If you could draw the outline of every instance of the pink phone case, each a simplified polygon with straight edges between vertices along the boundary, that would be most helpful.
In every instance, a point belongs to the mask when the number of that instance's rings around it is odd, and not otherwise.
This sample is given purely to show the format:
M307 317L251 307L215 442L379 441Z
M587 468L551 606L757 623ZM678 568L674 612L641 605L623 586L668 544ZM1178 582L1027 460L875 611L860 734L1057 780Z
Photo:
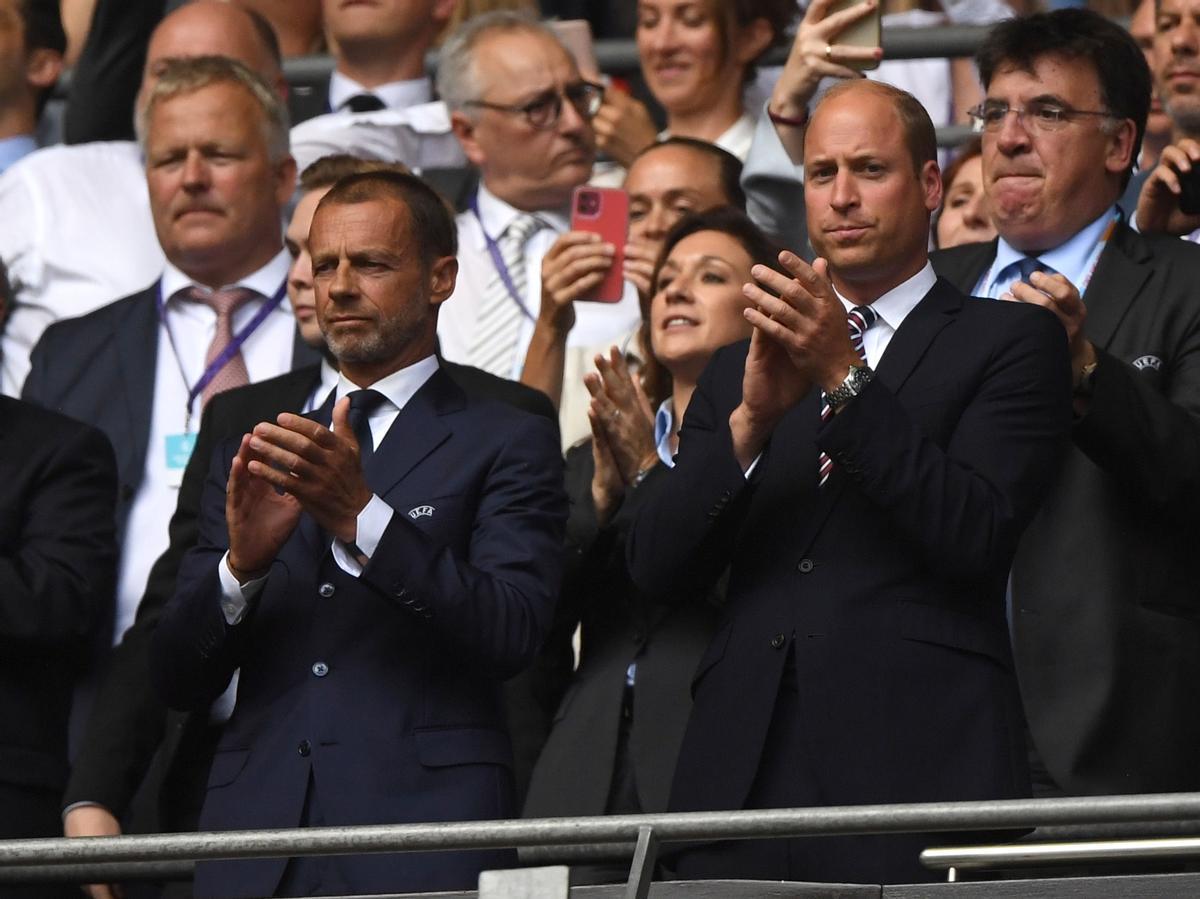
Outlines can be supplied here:
M602 188L583 185L575 189L572 200L571 229L598 234L602 239L616 247L613 263L605 278L598 287L582 299L592 301L614 303L620 301L624 293L623 272L623 256L628 230L629 208L627 193L617 188Z

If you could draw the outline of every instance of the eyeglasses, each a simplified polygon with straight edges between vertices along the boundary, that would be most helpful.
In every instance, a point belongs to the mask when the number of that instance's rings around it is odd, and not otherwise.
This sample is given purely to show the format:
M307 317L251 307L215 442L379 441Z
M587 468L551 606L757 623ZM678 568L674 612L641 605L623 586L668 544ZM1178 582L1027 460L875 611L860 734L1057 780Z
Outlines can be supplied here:
M590 120L600 109L604 95L604 87L587 81L581 81L566 86L560 91L548 91L525 104L515 105L493 103L480 100L468 101L462 105L486 108L505 113L522 115L533 128L540 130L549 130L557 125L561 115L564 96L582 118Z
M1077 110L1054 101L1031 100L1023 107L1014 107L1003 101L988 100L968 110L976 131L996 132L1000 130L1006 117L1010 112L1015 114L1019 123L1028 131L1051 132L1059 130L1078 117L1085 116L1114 117L1110 111Z

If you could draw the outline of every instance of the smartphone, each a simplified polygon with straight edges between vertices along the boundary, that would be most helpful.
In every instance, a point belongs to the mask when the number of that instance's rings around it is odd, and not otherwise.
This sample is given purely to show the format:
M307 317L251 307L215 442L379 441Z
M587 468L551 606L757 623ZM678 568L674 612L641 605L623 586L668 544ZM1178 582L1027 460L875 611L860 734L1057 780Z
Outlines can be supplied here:
M881 46L881 16L882 4L878 4L871 13L851 24L833 38L832 43L860 47L877 48ZM829 15L845 10L865 2L865 0L837 0L830 9ZM861 71L872 70L878 67L880 61L873 59L865 61L846 63L847 67Z
M601 284L588 295L579 299L591 301L613 303L620 301L624 293L623 270L623 255L628 232L629 216L629 199L624 190L617 188L606 188L581 185L575 189L572 200L571 229L598 234L605 242L612 244L615 248L613 263Z
M1177 173L1181 189L1179 200L1179 208L1182 213L1190 215L1200 213L1200 169L1194 166L1190 171Z

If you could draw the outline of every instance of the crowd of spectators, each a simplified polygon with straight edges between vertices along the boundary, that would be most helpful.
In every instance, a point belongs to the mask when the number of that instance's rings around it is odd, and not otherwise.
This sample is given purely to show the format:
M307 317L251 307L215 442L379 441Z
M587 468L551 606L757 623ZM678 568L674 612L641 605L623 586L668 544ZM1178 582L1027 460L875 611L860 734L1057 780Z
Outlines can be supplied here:
M1196 790L1200 729L1190 701L1200 670L1199 597L1189 570L1200 474L1200 0L1143 0L1134 8L1032 10L995 0L953 0L934 10L875 0L840 10L834 0L656 0L609 4L484 0L0 0L0 713L0 839L34 837ZM205 863L192 883L90 884L92 898L320 894L469 888L480 869L518 864L499 851ZM687 845L663 856L661 876L883 882L928 879L915 857L928 835ZM881 48L839 41L845 29L878 14L886 26L989 25L975 60L885 60ZM614 187L629 205L625 238L591 232L572 215L578 197ZM583 34L636 39L638 77L602 73ZM287 80L286 57L329 54L329 78ZM936 146L935 126L971 121L977 133L951 150ZM575 882L622 879L621 870L593 864L573 871ZM71 896L78 887L30 886L0 896ZM623 285L609 302L594 295L615 264ZM66 66L73 72L65 103L50 99Z

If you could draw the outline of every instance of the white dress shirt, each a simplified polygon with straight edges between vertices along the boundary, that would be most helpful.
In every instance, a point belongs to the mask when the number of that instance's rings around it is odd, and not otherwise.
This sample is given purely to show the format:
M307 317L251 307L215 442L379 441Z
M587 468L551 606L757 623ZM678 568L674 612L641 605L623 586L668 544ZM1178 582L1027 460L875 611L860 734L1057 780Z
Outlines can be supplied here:
M300 172L317 159L333 153L347 153L361 158L404 163L417 172L431 168L451 168L467 166L467 160L451 129L449 113L444 103L436 101L399 109L388 109L355 114L336 112L318 116L296 125L291 132L291 150Z
M927 261L925 265L919 272L881 296L870 304L877 316L877 321L864 333L863 346L868 365L873 369L877 368L888 345L906 317L932 288L937 279L931 264ZM839 293L838 297L848 313L856 304L848 300Z
M399 414L413 396L438 369L437 357L429 356L420 361L391 374L368 387L384 395L385 399L368 417L374 446L379 447ZM241 586L229 569L228 551L217 568L222 589L221 606L226 621L232 626L240 622L244 616L249 604L261 589L267 577L256 578ZM368 560L374 554L393 515L393 509L375 494L357 517L355 544ZM331 546L334 560L345 572L355 577L361 576L363 567L341 540L333 539ZM361 389L343 376L338 376L336 399L340 400L350 392Z
M175 293L194 283L170 264L162 273L162 287L166 305L166 320L159 325L152 412L143 478L131 503L125 538L120 549L115 636L117 642L132 622L145 589L149 570L168 545L167 525L176 507L181 469L169 470L165 461L168 437L197 431L201 409L199 397L188 414L188 389L198 381L205 368L205 358L216 328L216 314L209 306L175 297ZM295 326L289 302L285 298L240 347L251 383L283 374L291 369ZM282 250L267 265L238 283L270 299L283 284L291 258ZM233 330L236 335L257 314L264 300L246 302L233 316Z
M0 176L0 255L8 267L15 300L1 341L0 391L17 397L30 368L29 356L45 328L57 320L84 315L103 305L143 289L160 275L165 261L153 227L141 154L135 142L97 142L49 147L27 155Z
M375 95L387 109L403 109L407 107L431 102L433 98L432 85L428 77L386 83L373 88L367 88L335 69L330 78L328 96L329 109L333 111L349 112L344 105L353 97L364 94Z

